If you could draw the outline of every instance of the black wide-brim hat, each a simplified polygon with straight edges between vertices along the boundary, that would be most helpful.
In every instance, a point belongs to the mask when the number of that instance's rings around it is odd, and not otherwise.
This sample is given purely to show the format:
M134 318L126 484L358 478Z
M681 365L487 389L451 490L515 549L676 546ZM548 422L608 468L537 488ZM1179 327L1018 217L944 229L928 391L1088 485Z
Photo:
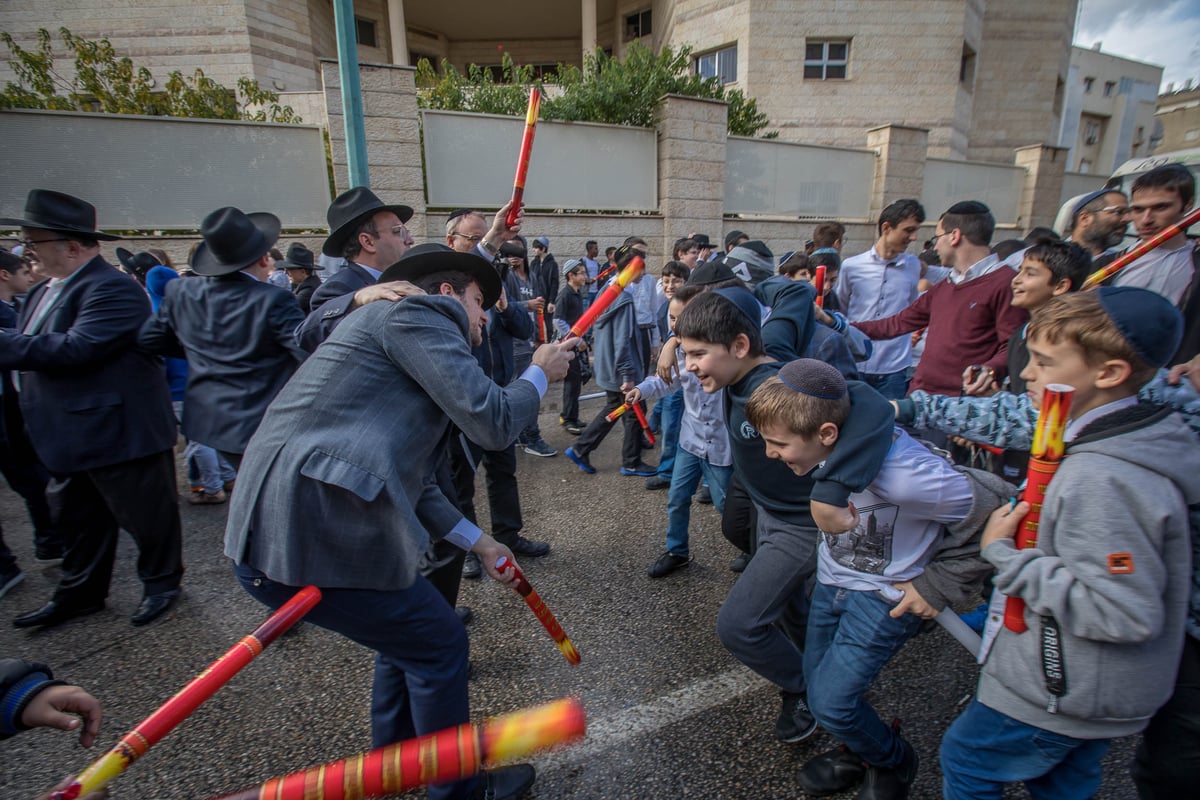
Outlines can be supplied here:
M501 294L501 278L492 263L473 253L460 253L441 243L427 243L409 249L402 258L382 273L379 283L402 280L414 283L426 276L437 272L452 271L468 273L479 286L483 295L482 307L486 310L493 306Z
M383 203L371 190L365 187L355 187L338 196L330 206L327 212L327 221L331 232L322 246L322 252L329 256L342 256L346 241L366 218L382 211L390 211L396 214L402 223L406 223L413 215L413 209L405 205L391 205Z
M79 198L60 192L49 190L35 189L28 193L25 208L25 219L0 218L0 224L58 232L77 234L97 240L114 241L123 237L101 232L95 229L96 221L96 211L94 206Z
M158 258L147 252L139 252L135 254L125 248L117 247L115 252L120 263L132 274L138 275L144 278L151 268L162 265Z
M204 238L195 251L191 263L192 270L198 275L214 277L234 273L252 265L269 252L279 237L282 222L275 215L263 212L247 214L234 207L224 207L209 214L201 224L201 233Z
M293 243L288 249L284 258L276 264L277 268L289 269L324 270L323 266L316 264L314 255L311 250L299 243Z

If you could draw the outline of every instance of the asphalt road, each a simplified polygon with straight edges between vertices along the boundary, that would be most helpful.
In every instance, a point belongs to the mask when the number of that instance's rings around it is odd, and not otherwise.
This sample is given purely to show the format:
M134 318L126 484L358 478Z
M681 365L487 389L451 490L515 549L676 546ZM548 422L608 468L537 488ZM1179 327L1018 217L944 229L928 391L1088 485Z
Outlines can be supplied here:
M646 492L640 479L618 476L619 442L615 434L591 457L600 472L584 476L563 456L539 459L519 452L519 476L528 536L552 543L549 557L522 561L526 574L581 651L582 665L570 667L519 597L485 580L464 582L461 601L476 611L469 633L475 675L471 683L472 718L480 719L571 694L583 699L590 731L582 743L534 758L539 774L531 799L800 798L794 774L804 761L834 744L823 732L801 745L781 745L772 736L779 694L727 654L715 636L715 613L736 577L727 567L735 551L721 536L713 507L694 505L691 564L665 579L650 580L644 570L664 548L666 491ZM23 632L8 625L12 616L39 607L50 595L59 573L34 569L29 525L20 500L5 487L0 494L5 539L21 559L29 577L0 602L0 655L48 661L60 677L85 687L102 701L106 715L95 750L85 752L71 734L39 729L0 743L0 799L24 800L77 772L265 618L267 612L237 586L221 548L226 508L182 505L187 570L184 599L167 617L141 630L127 622L140 599L131 538L123 536L107 611L45 631ZM370 749L368 710L372 663L368 650L308 624L277 642L111 786L112 797L199 800L250 786L272 776ZM869 698L883 716L900 718L922 761L912 798L940 797L937 743L974 688L977 670L966 651L939 628L915 639L885 668ZM1109 751L1100 798L1134 798L1127 771L1133 740L1121 740ZM558 427L556 412L546 411L541 422L546 440L561 450L573 439Z

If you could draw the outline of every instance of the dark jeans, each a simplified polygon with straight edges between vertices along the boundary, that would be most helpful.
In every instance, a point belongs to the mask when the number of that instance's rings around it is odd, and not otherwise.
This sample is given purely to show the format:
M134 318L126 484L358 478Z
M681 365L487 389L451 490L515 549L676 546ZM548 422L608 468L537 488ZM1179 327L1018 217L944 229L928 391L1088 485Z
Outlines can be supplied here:
M420 572L446 601L450 606L456 606L462 577L462 568L467 552L443 537L434 542L426 552L422 560ZM435 479L446 498L460 506L454 479L449 451L458 447L453 437L448 437L447 457L440 459L435 469ZM472 506L470 518L474 523L474 512Z
M306 615L305 621L336 632L376 652L371 707L372 741L375 748L465 723L469 718L467 679L468 663L468 642L465 627L426 579L418 577L411 587L389 591L322 588L322 600ZM275 582L251 567L240 565L234 568L238 579L249 594L272 609L277 609L299 589ZM471 778L460 782L430 786L427 795L432 800L447 800L471 797L479 779Z
M581 368L578 356L569 363L567 374L563 381L562 408L560 416L566 422L577 421L579 416L579 398L582 386Z
M616 423L608 422L606 416L624 403L624 395L620 391L605 391L605 405L587 426L573 446L576 453L585 457L598 447ZM622 458L622 465L627 468L633 468L641 462L641 429L635 414L629 410L619 418L623 425Z
M521 445L534 443L541 439L540 427L537 417L534 421L519 434L518 441ZM528 353L514 353L514 379L520 376L531 365L533 351L530 347Z
M58 525L67 532L67 546L62 566L62 577L53 599L64 605L89 605L101 602L107 597L110 585L119 529L127 530L134 537L139 550L137 570L147 596L178 588L183 573L181 531L173 449L157 454L68 476L55 504Z
M1200 641L1188 634L1185 639L1181 663L1172 697L1152 718L1138 746L1132 771L1140 800L1165 800L1185 797L1200 788Z
M498 451L487 451L477 444L468 441L460 432L449 443L450 463L459 509L470 522L478 524L474 503L477 470L482 467L486 470L485 481L492 526L492 537L510 547L516 542L523 525L516 473L517 463L514 444Z
M47 487L50 481L50 475L38 459L24 435L20 433L0 445L0 470L12 490L24 499L34 530L35 549L38 555L53 555L64 551L66 538L65 534L54 522L47 499Z
M754 505L736 473L728 483L721 524L722 533L725 538L742 552L753 555L756 548L755 536L756 518Z
M906 370L893 373L879 374L863 373L861 376L862 380L871 386L886 398L890 400L896 400L904 398L907 394L909 382Z

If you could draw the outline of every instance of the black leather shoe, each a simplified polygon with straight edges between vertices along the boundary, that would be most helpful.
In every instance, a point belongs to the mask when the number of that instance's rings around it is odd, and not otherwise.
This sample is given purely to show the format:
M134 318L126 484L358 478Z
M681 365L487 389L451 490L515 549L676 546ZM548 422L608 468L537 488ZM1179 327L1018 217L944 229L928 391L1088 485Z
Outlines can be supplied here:
M775 732L778 740L785 743L794 743L802 741L813 735L817 728L817 722L807 706L805 695L786 692L781 692L781 710L775 726Z
M809 760L801 769L798 775L798 783L807 795L821 797L838 793L846 790L863 780L867 767L860 758L842 745L834 749L818 755Z
M468 552L464 560L462 573L462 577L469 579L480 579L482 575L482 565L477 555L472 552Z
M671 483L670 479L656 474L645 481L645 489L651 491L670 488Z
M912 747L907 741L902 740L904 755L901 763L892 768L883 768L868 764L864 783L855 800L903 800L908 797L909 791L918 771L919 759Z
M510 548L514 554L531 558L541 557L547 555L550 551L550 544L543 542L530 540L522 536L518 536L515 542Z
M701 504L713 505L713 501L710 488L707 486L702 486L696 495L696 501Z
M105 606L104 602L79 606L69 605L64 605L52 600L39 609L14 618L13 625L18 628L45 627L50 627L77 617L84 616L104 610Z
M179 597L180 593L177 589L146 596L130 619L131 623L135 626L143 626L155 620L169 609Z
M665 552L648 568L648 575L652 578L660 578L664 577L688 564L691 560L691 556Z
M518 764L482 773L475 797L479 800L517 800L531 788L536 776L534 768L528 764Z
M459 620L464 626L470 623L473 618L473 612L470 607L462 606L457 606L454 610Z

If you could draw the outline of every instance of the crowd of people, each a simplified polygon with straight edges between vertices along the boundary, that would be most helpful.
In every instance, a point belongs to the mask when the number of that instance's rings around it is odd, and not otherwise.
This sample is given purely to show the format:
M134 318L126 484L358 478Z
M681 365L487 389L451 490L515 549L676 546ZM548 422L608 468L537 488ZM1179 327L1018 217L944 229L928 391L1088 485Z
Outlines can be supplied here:
M713 623L723 648L781 692L773 731L780 742L804 742L822 727L841 744L805 762L796 780L808 797L854 789L866 800L907 797L920 765L903 729L886 723L865 696L881 669L930 620L958 613L982 634L977 695L942 737L940 764L946 798L1001 798L1006 784L1023 782L1035 798L1090 798L1101 785L1101 758L1112 738L1142 733L1132 776L1141 798L1185 797L1200 776L1200 362L1200 252L1182 230L1087 292L1083 280L1121 254L1128 230L1145 242L1178 223L1195 203L1195 180L1186 169L1168 164L1137 177L1128 194L1107 187L1071 202L1063 231L1035 228L1023 238L993 242L997 224L986 204L966 199L943 211L921 253L911 253L927 214L917 200L899 198L882 209L870 250L844 255L845 226L822 222L801 248L778 256L761 240L730 230L721 248L695 231L675 241L669 261L637 273L581 337L571 331L606 287L649 250L638 236L558 262L548 237L524 238L522 209L457 209L447 216L444 241L415 244L407 225L414 210L355 187L334 199L320 258L299 243L277 251L282 226L275 215L222 207L202 220L200 242L177 271L163 252L115 250L121 270L104 260L93 206L60 191L30 191L23 217L0 222L20 229L19 247L0 253L0 469L30 510L37 561L62 565L54 597L12 621L19 628L46 628L105 609L119 529L134 536L143 597L130 622L148 625L177 604L183 573L175 449L182 434L191 504L229 506L225 550L246 593L275 609L306 584L322 588L322 600L305 618L376 652L371 736L376 747L468 722L467 608L457 605L462 578L516 582L503 563L546 556L551 544L525 535L517 456L556 457L539 430L539 409L551 383L562 381L560 424L574 438L562 467L594 475L592 455L619 423L621 473L667 494L663 551L646 570L657 581L687 567L693 498L716 507L739 574ZM60 686L41 663L0 661L0 735L46 724L95 736L100 708L81 688ZM1038 509L1018 501L1044 391L1061 383L1073 387L1064 458ZM520 798L536 779L529 764L429 788L430 798ZM22 580L21 568L0 539L0 598ZM1038 514L1036 546L1018 549L1013 538L1027 514ZM479 528L474 494L482 469L492 531ZM590 421L581 416L581 391L592 381L604 399ZM1004 625L1004 607L1023 601L1022 625Z

